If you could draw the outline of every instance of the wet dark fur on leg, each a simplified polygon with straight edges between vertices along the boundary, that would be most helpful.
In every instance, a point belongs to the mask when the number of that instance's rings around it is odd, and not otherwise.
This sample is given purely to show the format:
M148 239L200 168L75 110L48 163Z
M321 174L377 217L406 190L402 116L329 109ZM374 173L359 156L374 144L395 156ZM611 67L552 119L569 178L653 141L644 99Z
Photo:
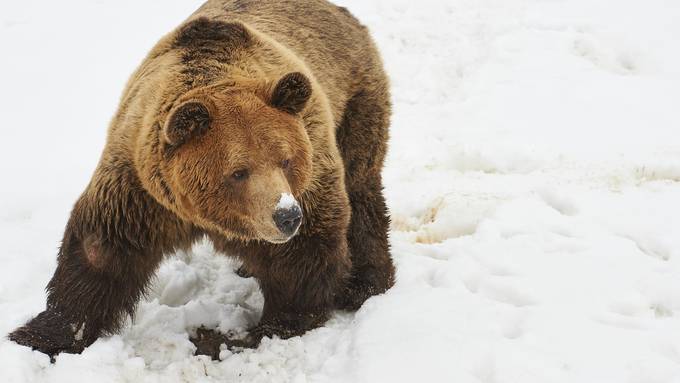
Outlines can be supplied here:
M390 105L385 83L367 81L366 84L373 86L359 92L348 101L343 118L337 133L337 140L345 165L345 181L352 211L351 220L348 232L348 240L352 263L352 270L343 292L337 294L336 302L339 309L357 310L367 298L384 292L394 284L394 268L389 251L388 235L389 225L389 216L382 189L381 173L386 152Z
M162 252L173 249L189 247L196 234L192 226L179 220L145 194L123 164L114 164L119 182L91 186L76 203L67 226L59 253L57 269L47 287L48 295L46 309L23 326L8 335L9 339L52 356L62 352L79 353L102 335L117 332L127 315L132 315L138 301L161 259ZM159 225L176 229L171 232L158 231ZM121 211L120 215L106 215L107 211ZM98 170L106 169L106 164Z

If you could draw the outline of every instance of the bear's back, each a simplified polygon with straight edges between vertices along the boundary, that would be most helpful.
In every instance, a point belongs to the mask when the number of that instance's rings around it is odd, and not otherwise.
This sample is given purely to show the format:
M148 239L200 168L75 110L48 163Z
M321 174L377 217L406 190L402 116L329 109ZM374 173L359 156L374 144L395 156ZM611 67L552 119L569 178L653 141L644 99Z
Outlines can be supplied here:
M381 62L376 49L365 27L344 8L336 6L325 0L296 1L292 0L209 0L191 17L204 16L228 22L237 20L245 23L270 37L290 50L307 65L326 92L335 110L343 107L347 99L360 90L361 82L383 75Z

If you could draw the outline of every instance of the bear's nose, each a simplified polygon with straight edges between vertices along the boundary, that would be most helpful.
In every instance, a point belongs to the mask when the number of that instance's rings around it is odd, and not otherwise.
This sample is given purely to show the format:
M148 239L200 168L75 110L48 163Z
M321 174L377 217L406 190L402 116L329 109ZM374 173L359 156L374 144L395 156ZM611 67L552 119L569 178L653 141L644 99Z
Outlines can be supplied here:
M278 229L285 235L289 237L293 235L299 227L301 222L302 217L302 213L300 208L296 205L290 207L277 209L273 215L273 219Z

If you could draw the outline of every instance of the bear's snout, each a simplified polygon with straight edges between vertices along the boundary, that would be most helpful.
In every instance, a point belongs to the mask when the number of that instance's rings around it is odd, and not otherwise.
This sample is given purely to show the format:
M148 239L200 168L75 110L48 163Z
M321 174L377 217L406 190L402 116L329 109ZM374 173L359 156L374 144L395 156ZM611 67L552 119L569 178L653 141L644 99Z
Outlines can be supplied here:
M289 207L283 208L277 208L273 215L273 219L277 227L286 237L290 237L295 234L300 225L302 218L302 212L298 205L294 205Z

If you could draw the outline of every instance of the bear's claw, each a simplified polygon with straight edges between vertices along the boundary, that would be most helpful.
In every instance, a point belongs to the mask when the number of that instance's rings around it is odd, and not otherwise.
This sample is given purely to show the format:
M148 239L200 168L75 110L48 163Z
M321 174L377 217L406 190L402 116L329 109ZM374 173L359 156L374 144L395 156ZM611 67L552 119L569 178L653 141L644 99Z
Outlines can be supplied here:
M20 345L26 346L50 356L51 361L54 362L54 357L61 352L72 353L80 353L84 350L85 346L83 342L75 339L73 331L68 324L56 315L48 311L44 311L23 326L18 328L8 335L8 339Z
M252 277L252 275L244 266L240 266L236 271L236 273L239 277L244 278L248 278Z

